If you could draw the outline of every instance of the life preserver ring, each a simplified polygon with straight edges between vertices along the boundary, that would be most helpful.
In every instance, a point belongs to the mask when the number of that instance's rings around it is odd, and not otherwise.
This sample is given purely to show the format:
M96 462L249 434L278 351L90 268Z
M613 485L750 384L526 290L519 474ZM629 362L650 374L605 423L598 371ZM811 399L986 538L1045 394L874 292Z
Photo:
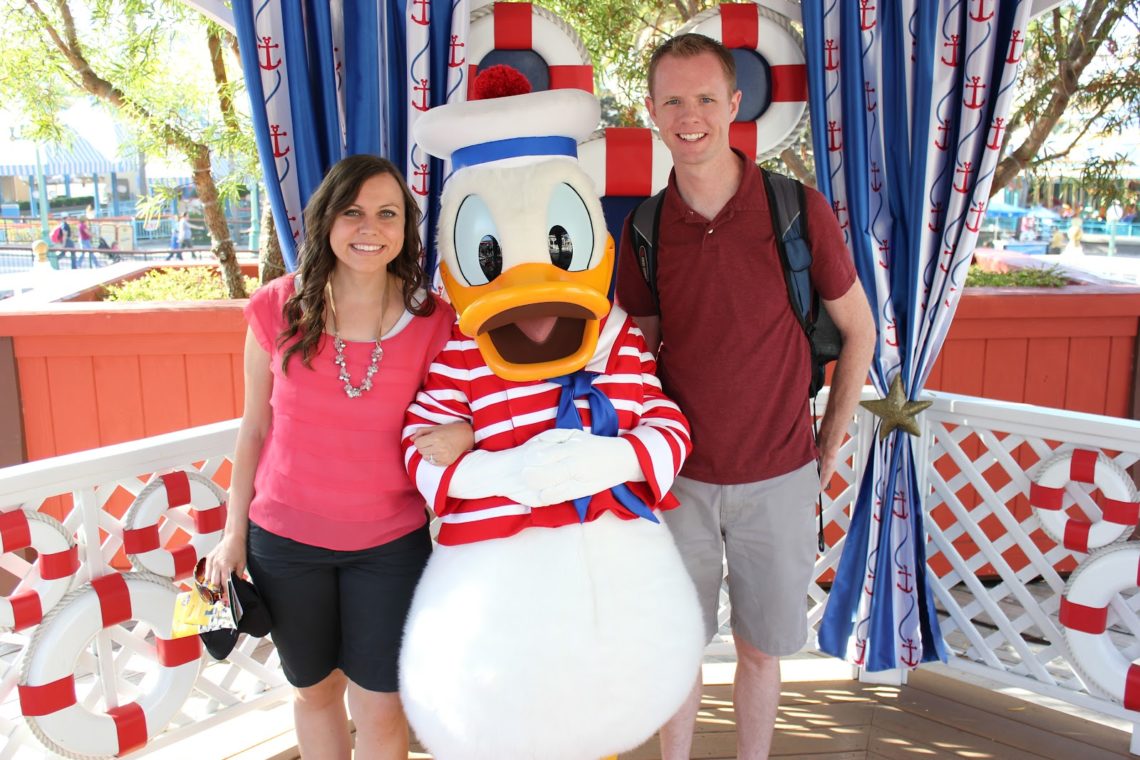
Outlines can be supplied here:
M147 571L172 579L184 578L191 574L199 558L205 556L220 540L226 514L226 492L207 477L194 471L176 471L158 477L147 484L129 508L124 518L123 547L134 568L141 571ZM167 510L189 505L189 515L194 525L189 543L172 550L164 548L159 528L159 520Z
M1124 539L1138 520L1140 510L1135 487L1126 473L1104 454L1087 450L1072 450L1056 455L1037 466L1031 477L1029 500L1046 534L1066 548L1083 553ZM1101 491L1105 502L1101 519L1095 522L1068 517L1062 509L1065 491L1065 486L1069 481L1093 484Z
M177 590L165 579L146 574L114 574L95 579L69 594L37 629L26 649L17 685L21 711L33 733L46 748L65 756L89 758L116 757L144 746L152 737L162 731L190 695L198 674L201 656L201 640L197 636L169 639ZM94 713L81 704L76 694L75 671L89 644L103 629L131 620L139 620L154 630L157 673L149 672L144 680L145 690L136 701L114 707L104 713Z
M578 160L581 167L592 179L599 196L649 197L666 186L672 166L672 158L667 148L653 130L646 128L606 128L596 131L578 146Z
M1084 678L1130 710L1140 711L1140 665L1133 663L1116 647L1107 631L1108 608L1114 596L1123 591L1140 585L1140 543L1126 543L1106 547L1097 551L1085 560L1070 577L1061 600L1059 618L1075 664Z
M80 565L77 546L59 522L45 514L16 510L0 514L0 543L2 554L30 547L39 554L36 563L9 597L0 597L0 627L10 630L22 630L37 624L66 594Z
M738 87L743 93L740 114L730 126L730 144L758 162L775 156L795 142L806 126L808 118L807 70L802 38L783 14L754 3L725 3L696 15L680 29L678 33L696 32L720 41L731 51L746 51L744 58L736 54L738 73ZM755 74L767 77L763 87L742 80L747 76L747 69L755 69Z
M534 90L574 88L593 93L593 68L589 54L575 31L552 12L529 3L497 2L472 10L467 41L468 83L469 97L477 71L485 65L484 59L497 51L531 51L536 58L537 69L545 68L547 81L543 83L541 73L518 60L511 63L529 77ZM492 64L497 61L493 57L485 63Z

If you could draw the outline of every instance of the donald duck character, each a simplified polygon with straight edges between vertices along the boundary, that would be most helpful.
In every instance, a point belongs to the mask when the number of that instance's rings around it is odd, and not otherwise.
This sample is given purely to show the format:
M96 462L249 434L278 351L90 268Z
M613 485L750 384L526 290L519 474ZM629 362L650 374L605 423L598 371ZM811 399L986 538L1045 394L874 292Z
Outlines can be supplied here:
M576 143L591 133L600 117L596 98L580 90L531 92L524 78L511 95L442 106L426 113L415 125L416 140L431 154L450 159L454 170L444 190L438 235L443 283L459 317L451 340L436 359L406 420L404 448L408 472L439 518L438 545L420 581L407 623L401 657L401 696L415 734L441 760L592 760L632 749L647 740L681 705L699 672L705 640L697 596L668 530L656 512L678 506L668 491L691 447L687 422L655 377L655 360L631 319L607 298L615 253L592 182L576 162ZM476 447L447 468L418 454L410 436L421 427L457 421L472 424Z

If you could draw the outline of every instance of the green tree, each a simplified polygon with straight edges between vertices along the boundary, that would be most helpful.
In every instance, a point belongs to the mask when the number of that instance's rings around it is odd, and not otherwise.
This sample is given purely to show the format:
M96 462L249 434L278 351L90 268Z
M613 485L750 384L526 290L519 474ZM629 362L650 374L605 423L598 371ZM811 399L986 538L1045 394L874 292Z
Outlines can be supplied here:
M1137 126L1140 103L1140 0L1067 0L1031 22L1024 48L1025 59L1018 84L1019 97L1004 134L1006 145L990 192L997 193L1022 172L1045 172L1089 138L1117 135L1127 128ZM660 40L715 3L708 0L536 0L566 20L578 32L594 61L597 81L610 125L642 125L645 71L651 51ZM1108 201L1118 196L1121 186L1118 179L1124 153L1091 158L1080 171L1086 188ZM812 183L813 167L809 141L803 140L780 154L779 163L802 180Z
M1140 0L1089 0L1085 2L1066 2L1032 21L1027 34L1017 101L1007 125L1005 150L997 168L991 192L996 193L1024 171L1031 174L1055 173L1057 164L1067 158L1090 138L1111 138L1140 123ZM1119 178L1127 155L1123 152L1092 157L1080 167L1082 184L1089 193L1109 201L1119 197L1122 187Z
M713 0L538 0L537 4L549 9L568 21L590 52L600 93L613 93L616 106L609 115L614 121L610 126L641 126L641 105L645 92L645 74L650 54L658 43L700 12L716 4Z
M93 96L136 126L137 147L151 154L173 152L187 159L229 297L241 298L247 295L221 202L224 194L235 195L241 173L256 175L252 132L233 100L241 85L228 77L227 62L236 66L236 59L225 52L237 50L232 37L186 6L172 0L7 0L2 10L6 44L0 48L0 78L8 105L15 105L28 119L27 131L34 137L60 139L63 130L56 116L76 93ZM232 179L219 182L214 178L214 159L219 154L248 171L231 173Z

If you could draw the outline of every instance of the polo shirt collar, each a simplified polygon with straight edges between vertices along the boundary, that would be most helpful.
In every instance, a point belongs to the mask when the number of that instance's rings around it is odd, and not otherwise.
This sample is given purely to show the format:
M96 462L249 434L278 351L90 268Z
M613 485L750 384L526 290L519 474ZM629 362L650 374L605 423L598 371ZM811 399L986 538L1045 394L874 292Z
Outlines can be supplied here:
M767 202L759 167L740 151L733 147L732 152L743 161L743 171L741 181L736 192L725 205L713 221L728 219L737 212L746 211L767 211ZM677 187L675 168L670 171L668 182L668 191L665 195L662 210L662 219L677 223L695 221L704 222L703 217L695 213L683 199Z

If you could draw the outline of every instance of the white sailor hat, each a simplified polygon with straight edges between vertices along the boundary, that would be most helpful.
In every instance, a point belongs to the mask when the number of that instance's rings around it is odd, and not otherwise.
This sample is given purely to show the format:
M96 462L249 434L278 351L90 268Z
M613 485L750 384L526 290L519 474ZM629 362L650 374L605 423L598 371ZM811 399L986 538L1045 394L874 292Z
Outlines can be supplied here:
M481 73L480 78L490 77L504 82L506 94L500 96L493 87L481 88L492 92L479 99L449 104L431 109L414 123L414 135L418 144L431 155L451 160L454 172L469 166L493 163L500 165L526 163L553 157L577 159L577 144L592 134L600 118L600 106L595 96L580 89L562 89L531 92L523 76L507 66L495 66ZM527 89L518 88L518 80L522 81ZM477 79L476 92L481 89Z

